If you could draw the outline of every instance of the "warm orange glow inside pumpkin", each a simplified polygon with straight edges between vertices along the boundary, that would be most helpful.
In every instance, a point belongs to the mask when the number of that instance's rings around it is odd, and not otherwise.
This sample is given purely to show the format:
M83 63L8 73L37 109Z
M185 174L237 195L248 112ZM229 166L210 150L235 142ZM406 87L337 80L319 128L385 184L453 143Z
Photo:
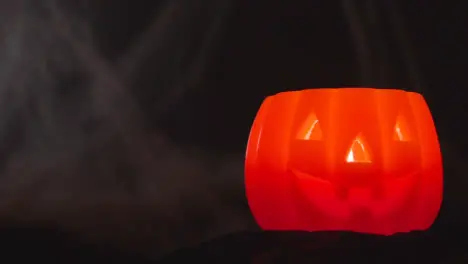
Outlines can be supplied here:
M402 115L398 115L398 118L395 125L394 130L394 134L393 139L395 140L407 142L411 141L410 136L409 125L408 125L406 120Z
M442 165L437 136L429 109L421 95L398 90L362 88L344 88L340 89L315 89L283 93L267 98L258 112L250 134L246 158L246 188L250 206L259 224L265 229L322 230L343 230L387 234L427 228L431 225L438 213L442 197Z
M349 163L370 163L372 162L369 154L366 147L363 139L359 136L354 139L352 144L350 147L346 156L346 162Z
M297 138L297 139L308 140L321 140L322 138L322 130L321 130L319 122L314 112L310 113L306 120L303 124L298 133Z

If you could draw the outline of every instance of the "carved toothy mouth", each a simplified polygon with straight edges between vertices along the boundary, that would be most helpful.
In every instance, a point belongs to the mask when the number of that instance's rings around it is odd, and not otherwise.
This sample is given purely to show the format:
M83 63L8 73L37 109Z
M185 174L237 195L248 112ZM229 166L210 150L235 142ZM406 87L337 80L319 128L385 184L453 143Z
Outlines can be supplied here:
M374 218L380 219L392 214L397 210L405 209L412 194L412 190L415 186L417 173L410 174L406 177L389 179L383 179L381 184L379 185L381 194L377 197L373 196L374 186L355 188L354 187L347 189L345 197L339 195L340 191L332 182L318 178L297 170L291 170L295 177L295 183L297 190L310 204L331 217L342 219L347 219L359 209L365 208L370 214Z

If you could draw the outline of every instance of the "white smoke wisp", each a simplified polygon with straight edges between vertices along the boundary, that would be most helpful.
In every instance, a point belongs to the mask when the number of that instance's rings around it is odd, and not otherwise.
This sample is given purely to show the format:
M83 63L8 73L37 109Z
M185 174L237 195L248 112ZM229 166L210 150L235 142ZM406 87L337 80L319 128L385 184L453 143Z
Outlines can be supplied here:
M163 132L148 121L152 116L169 114L167 108L181 98L188 89L196 88L232 9L231 0L214 0L196 4L192 1L168 1L160 6L153 22L116 62L108 60L98 48L98 34L89 17L93 10L91 2L82 1L85 12L64 1L0 0L0 217L28 223L43 222L76 232L86 239L156 255L209 238L250 227L251 220L243 201L243 155L222 158L214 165L209 152L175 145ZM156 98L149 103L141 98Z

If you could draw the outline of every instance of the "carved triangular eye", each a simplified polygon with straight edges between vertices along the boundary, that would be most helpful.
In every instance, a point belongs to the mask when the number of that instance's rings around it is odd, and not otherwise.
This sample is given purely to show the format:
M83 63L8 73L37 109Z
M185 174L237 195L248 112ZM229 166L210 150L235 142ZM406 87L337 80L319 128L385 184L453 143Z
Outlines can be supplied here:
M303 123L300 128L296 136L297 139L304 140L321 140L322 138L322 132L321 127L319 121L316 116L315 113L310 113L307 118Z
M372 163L371 159L367 146L361 136L358 135L353 141L350 147L346 156L346 162L349 163Z
M407 142L411 140L410 134L410 130L406 119L403 115L399 115L397 118L393 131L393 139L397 141L400 141Z

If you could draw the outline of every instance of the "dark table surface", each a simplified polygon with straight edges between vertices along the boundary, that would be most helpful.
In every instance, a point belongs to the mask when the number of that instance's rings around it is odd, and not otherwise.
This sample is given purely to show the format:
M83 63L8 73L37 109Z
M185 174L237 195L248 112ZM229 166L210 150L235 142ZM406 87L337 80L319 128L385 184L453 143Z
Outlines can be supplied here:
M184 248L157 259L151 259L110 249L96 247L81 243L70 234L65 234L53 229L41 228L13 227L4 228L0 227L0 241L2 245L2 252L0 258L1 263L22 263L27 260L46 261L50 263L171 263L325 263L446 263L468 263L468 254L466 247L468 240L468 233L463 222L447 222L444 218L438 220L431 230L423 232L414 232L386 237L345 232L268 232L256 231L231 234L208 241L189 248Z
M449 236L443 240L435 239L426 233L415 233L386 237L345 233L243 233L233 235L212 241L199 247L182 250L168 257L162 263L171 263L193 261L198 261L204 263L344 263L348 262L357 263L467 263L468 255L462 246L462 241L451 241Z
M463 203L444 203L438 218L428 231L397 234L392 236L384 236L370 235L347 232L318 232L314 233L302 232L248 232L233 234L215 239L191 248L183 249L166 256L161 263L170 263L194 261L206 263L348 263L468 263L468 228L466 228L466 211Z

